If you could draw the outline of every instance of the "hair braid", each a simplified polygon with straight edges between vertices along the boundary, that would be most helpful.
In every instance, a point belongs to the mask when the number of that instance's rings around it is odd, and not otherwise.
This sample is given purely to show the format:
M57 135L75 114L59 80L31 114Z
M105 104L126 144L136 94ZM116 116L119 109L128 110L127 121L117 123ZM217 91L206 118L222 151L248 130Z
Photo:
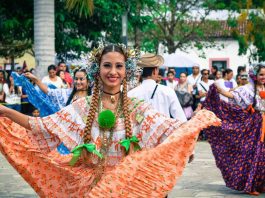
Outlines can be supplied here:
M129 108L127 92L127 82L125 78L124 77L123 84L123 110L125 126L126 138L131 138L132 136L132 130L130 117Z
M95 79L95 83L94 85L92 99L88 115L86 125L84 132L84 143L87 143L91 141L91 133L92 125L94 121L95 115L98 108L99 98L99 83L98 78Z

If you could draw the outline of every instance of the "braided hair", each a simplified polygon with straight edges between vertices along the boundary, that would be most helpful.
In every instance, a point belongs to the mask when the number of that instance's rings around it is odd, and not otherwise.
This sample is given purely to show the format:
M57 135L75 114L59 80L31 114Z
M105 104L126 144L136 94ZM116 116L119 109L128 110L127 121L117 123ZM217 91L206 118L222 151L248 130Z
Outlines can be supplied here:
M99 70L95 79L95 81L93 91L90 108L88 114L86 125L84 132L84 143L87 143L91 141L91 135L92 125L94 121L96 113L98 109L99 105L99 97L100 91L99 78ZM126 138L130 138L132 135L132 131L131 122L129 114L129 104L127 94L127 82L125 77L123 80L122 106L124 117L125 126ZM127 58L121 47L114 45L107 45L103 50L99 57L97 57L97 60L100 66L100 63L103 56L104 55L110 52L117 52L121 54L125 57L126 62Z

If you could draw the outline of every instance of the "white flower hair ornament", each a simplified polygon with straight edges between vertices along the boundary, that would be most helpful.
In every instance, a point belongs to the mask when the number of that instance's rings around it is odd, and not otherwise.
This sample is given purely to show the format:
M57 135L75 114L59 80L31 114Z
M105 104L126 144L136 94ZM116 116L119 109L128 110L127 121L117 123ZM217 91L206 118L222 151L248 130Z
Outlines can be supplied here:
M90 81L94 81L97 76L99 72L99 61L102 55L103 50L108 46L116 46L120 48L125 56L127 58L125 63L126 69L126 80L130 82L135 81L135 75L140 69L137 65L137 63L140 58L140 51L137 49L131 49L127 48L124 44L109 44L105 45L101 42L98 47L92 49L88 56L89 63L87 67L87 73Z
M265 64L255 64L251 66L249 70L249 76L254 83L257 79L257 74L260 67L264 67L265 69Z

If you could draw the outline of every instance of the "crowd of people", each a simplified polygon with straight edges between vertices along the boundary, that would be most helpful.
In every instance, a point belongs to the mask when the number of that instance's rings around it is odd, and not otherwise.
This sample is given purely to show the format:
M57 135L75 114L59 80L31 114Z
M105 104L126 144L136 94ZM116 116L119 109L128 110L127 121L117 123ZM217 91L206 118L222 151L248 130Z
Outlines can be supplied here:
M217 164L228 187L254 195L265 192L265 149L264 145L265 133L264 101L265 95L265 66L260 64L251 69L248 76L245 67L240 67L235 81L232 69L219 70L214 65L211 70L201 69L198 64L193 65L191 75L183 72L178 77L172 67L163 73L160 69L164 62L163 56L147 53L140 56L139 52L129 49L122 45L104 45L92 50L89 57L90 65L72 71L73 78L68 71L65 63L59 63L57 67L53 65L48 67L48 75L41 80L36 77L33 72L26 71L22 74L12 73L7 79L4 72L0 71L1 98L5 105L0 106L0 150L12 165L36 191L42 197L165 197L175 184L186 164L194 159L194 147L199 135L209 140ZM14 107L26 97L35 108L29 116L19 112L21 109ZM21 101L10 103L11 95L15 95ZM40 170L45 170L45 175L40 175ZM35 111L39 111L40 118Z
M43 92L45 94L49 95L48 90L51 92L57 90L65 90L74 88L73 78L70 74L68 68L64 62L59 62L57 66L53 65L48 66L48 75L41 80L37 79L35 75L35 69L33 68L29 70L19 67L14 71L6 71L0 70L0 103L10 108L21 112L27 115L35 115L40 115L40 111L39 107L34 100L35 99L31 92L30 93L30 88L23 83L19 83L18 76L22 75L28 78L29 82L34 86L38 86ZM37 88L35 93L34 91L34 95L38 95ZM29 101L31 99L32 103Z

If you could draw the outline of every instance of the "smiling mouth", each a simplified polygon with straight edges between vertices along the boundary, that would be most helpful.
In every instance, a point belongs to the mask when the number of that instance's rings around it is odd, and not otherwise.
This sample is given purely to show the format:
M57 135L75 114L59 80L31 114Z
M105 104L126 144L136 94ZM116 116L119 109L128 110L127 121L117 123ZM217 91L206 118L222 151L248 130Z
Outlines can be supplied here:
M108 77L108 79L110 82L114 82L118 80L118 77Z

